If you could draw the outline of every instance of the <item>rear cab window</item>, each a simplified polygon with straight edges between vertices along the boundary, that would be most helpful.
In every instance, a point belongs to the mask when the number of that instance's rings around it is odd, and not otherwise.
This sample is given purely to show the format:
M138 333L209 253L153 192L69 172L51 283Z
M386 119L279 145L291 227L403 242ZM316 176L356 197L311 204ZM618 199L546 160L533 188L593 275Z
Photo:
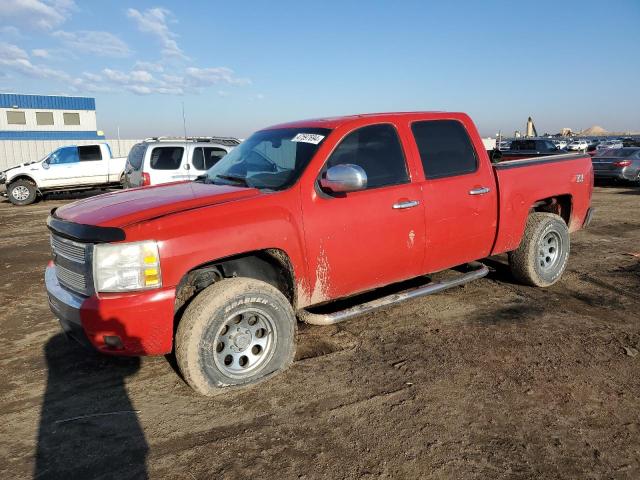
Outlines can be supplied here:
M102 160L102 154L101 149L99 145L90 145L86 146L78 146L79 162L90 161L98 161Z
M435 179L472 173L478 170L478 158L465 127L458 120L430 120L428 121L419 121L412 123L411 129L418 148L422 165L426 179Z
M180 168L182 161L184 151L184 147L172 146L164 146L160 147L154 147L151 153L150 160L150 168L156 170L176 170Z

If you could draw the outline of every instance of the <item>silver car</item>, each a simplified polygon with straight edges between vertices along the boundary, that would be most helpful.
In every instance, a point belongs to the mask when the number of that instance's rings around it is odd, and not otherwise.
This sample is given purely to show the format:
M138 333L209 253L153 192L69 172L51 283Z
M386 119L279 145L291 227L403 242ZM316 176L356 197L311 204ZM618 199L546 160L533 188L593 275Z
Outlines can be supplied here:
M611 149L599 152L592 158L594 173L596 179L606 179L631 181L640 185L640 147L626 147L624 148Z

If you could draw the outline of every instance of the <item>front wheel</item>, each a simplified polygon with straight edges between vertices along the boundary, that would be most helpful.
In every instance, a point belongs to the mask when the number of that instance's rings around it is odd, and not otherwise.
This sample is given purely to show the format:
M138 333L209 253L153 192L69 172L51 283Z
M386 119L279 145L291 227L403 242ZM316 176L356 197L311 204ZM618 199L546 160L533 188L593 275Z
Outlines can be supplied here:
M22 206L31 204L36 200L37 194L36 185L31 181L23 179L19 179L11 183L8 187L8 197L11 203L18 206Z
M204 395L214 395L228 388L240 388L249 386L286 369L294 361L296 318L290 303L280 291L265 282L246 278L231 278L215 283L199 293L186 309L177 329L175 350L178 365L187 383L195 390Z
M570 249L570 239L567 225L560 216L554 214L537 212L529 215L522 240L519 247L509 254L509 262L512 273L517 280L528 285L542 287L550 286L559 280L566 267Z

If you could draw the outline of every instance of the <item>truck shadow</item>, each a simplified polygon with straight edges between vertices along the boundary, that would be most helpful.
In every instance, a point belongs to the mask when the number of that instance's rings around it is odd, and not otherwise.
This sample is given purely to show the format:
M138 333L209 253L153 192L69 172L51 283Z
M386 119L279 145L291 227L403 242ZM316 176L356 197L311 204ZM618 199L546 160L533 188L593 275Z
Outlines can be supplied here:
M488 275L488 278L503 283L515 285L522 285L515 280L511 272L506 255L501 255L482 259L481 262L491 269Z
M147 478L146 461L148 446L136 412L126 391L125 379L139 371L140 358L111 358L87 351L69 340L62 333L50 338L44 348L48 371L46 390L41 413L35 462L34 477L39 479L115 477L122 478Z

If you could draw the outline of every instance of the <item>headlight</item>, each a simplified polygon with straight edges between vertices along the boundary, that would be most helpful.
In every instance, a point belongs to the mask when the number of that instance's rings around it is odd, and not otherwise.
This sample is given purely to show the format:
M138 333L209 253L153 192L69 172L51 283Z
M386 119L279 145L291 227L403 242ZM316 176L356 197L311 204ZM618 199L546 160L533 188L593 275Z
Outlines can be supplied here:
M159 288L162 284L158 246L155 241L145 241L117 244L99 244L95 246L94 252L93 271L96 290L100 292L118 292Z

